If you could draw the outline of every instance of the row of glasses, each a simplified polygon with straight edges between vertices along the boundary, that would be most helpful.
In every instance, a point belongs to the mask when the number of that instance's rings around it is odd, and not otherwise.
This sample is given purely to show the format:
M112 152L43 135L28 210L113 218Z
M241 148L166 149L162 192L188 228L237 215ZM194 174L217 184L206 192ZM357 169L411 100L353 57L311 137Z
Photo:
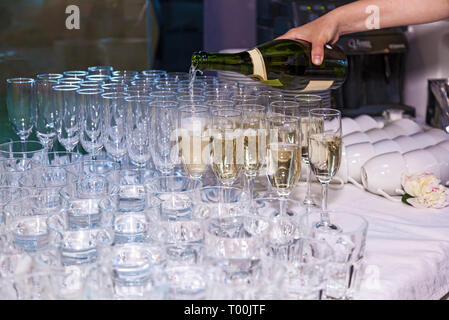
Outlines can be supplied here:
M284 262L282 246L298 230L291 219L278 219L281 205L279 199L266 200L256 199L254 206L263 218L245 217L245 191L231 187L206 187L196 191L187 177L174 177L149 178L145 186L151 196L159 197L164 203L159 218L163 219L159 224L153 220L158 218L158 212L143 214L152 217L145 225L161 231L162 235L151 243L142 242L142 237L124 237L137 228L125 229L130 225L140 226L142 219L133 211L114 213L114 237L119 242L126 238L125 244L111 247L116 253L111 265L103 248L109 248L111 235L104 232L95 232L99 222L97 218L100 201L94 201L93 194L104 196L105 187L108 182L114 184L114 172L121 170L110 161L93 160L81 162L80 176L68 198L68 210L56 215L51 214L43 231L54 231L65 241L57 240L58 246L55 250L41 251L32 254L40 264L55 264L65 276L74 266L91 265L87 285L88 297L93 298L105 297L108 288L114 292L113 298L142 297L137 291L127 292L126 288L146 288L144 298L152 296L174 298L183 296L232 298L244 297L263 298L321 298L324 284L317 271L300 273L301 269L312 270L308 256L298 255L294 260L293 252L309 252L314 254L318 250L289 250L293 264L285 265L278 262L274 267L265 260L265 250L273 251L272 257ZM74 286L69 288L63 298L83 297L76 290L84 278L85 271L79 271L74 278ZM166 255L169 264L164 265L164 273L159 273L153 268L146 268L147 261L152 261ZM197 296L199 286L192 288L195 279L211 279L209 289ZM154 285L156 280L152 275L159 275L162 280L165 274L170 275L164 285L168 290L168 294L155 294L166 289ZM297 213L296 219L305 212L298 203L290 207L290 199L287 206L287 216ZM272 272L279 270L289 270L289 282L296 284L288 287L280 274ZM303 281L313 274L319 283L315 286L310 286ZM231 189L228 198L220 199L222 188ZM271 286L264 279L277 279ZM20 279L12 277L5 280L9 283ZM80 246L74 253L72 243L76 243ZM225 250L217 250L216 245L223 244ZM101 279L111 281L109 286L104 282L96 282ZM214 263L209 263L203 257L211 257ZM68 225L73 226L81 230L69 230ZM125 210L142 210L127 206ZM128 270L139 270L138 276ZM136 256L133 252L151 255ZM218 270L210 274L204 270L213 270ZM317 223L314 216L311 226ZM89 231L85 230L86 224L91 227ZM336 222L347 230L342 222ZM225 278L228 285L219 280ZM205 220L204 224L194 218ZM129 184L126 194L133 185ZM37 294L38 299L45 297ZM149 232L154 236L158 232ZM90 241L81 242L82 238ZM124 218L127 222L121 225ZM299 243L310 243L305 240ZM154 279L149 282L143 279ZM214 295L218 292L225 295ZM312 266L317 266L316 260Z

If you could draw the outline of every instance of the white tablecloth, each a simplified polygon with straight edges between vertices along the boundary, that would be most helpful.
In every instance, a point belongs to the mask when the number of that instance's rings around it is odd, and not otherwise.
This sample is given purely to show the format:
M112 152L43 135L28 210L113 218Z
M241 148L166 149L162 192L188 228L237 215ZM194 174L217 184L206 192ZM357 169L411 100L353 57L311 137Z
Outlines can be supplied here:
M417 209L402 203L395 203L376 195L361 190L349 184L340 190L329 189L329 209L337 214L343 212L358 214L366 218L369 223L366 245L365 258L367 268L357 299L439 299L449 292L449 207L442 209ZM303 199L305 187L300 185L291 197L297 199ZM313 184L313 194L319 194L319 184Z

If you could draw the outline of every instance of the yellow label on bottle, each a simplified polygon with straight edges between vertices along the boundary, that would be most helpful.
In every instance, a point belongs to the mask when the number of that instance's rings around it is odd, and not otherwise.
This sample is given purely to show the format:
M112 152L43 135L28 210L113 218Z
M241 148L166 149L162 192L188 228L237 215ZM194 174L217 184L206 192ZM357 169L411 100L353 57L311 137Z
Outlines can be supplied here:
M268 80L265 63L262 54L258 48L255 48L246 52L250 53L249 54L251 58L253 66L253 75L250 75L250 77L258 79L261 81L266 81Z
M311 80L307 86L307 87L300 91L306 92L317 91L324 91L330 89L334 83L334 81L332 80Z

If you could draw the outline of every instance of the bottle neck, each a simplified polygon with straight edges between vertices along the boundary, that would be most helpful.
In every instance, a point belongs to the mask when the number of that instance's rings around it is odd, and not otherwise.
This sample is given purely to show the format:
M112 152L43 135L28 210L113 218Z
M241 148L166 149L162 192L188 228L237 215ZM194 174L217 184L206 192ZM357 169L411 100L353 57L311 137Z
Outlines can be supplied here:
M213 53L199 52L194 54L192 58L192 64L201 70L215 70L232 71L247 75L253 74L253 67L251 59L248 53L245 50L244 52L228 54L226 53Z

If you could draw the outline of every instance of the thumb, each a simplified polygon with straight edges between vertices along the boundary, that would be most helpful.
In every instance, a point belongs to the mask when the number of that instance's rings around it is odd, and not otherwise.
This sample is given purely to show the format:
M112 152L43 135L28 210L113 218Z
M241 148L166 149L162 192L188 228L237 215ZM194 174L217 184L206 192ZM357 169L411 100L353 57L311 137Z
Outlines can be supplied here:
M311 55L313 64L317 65L321 65L323 61L324 57L324 42L318 40L312 42L312 50Z

